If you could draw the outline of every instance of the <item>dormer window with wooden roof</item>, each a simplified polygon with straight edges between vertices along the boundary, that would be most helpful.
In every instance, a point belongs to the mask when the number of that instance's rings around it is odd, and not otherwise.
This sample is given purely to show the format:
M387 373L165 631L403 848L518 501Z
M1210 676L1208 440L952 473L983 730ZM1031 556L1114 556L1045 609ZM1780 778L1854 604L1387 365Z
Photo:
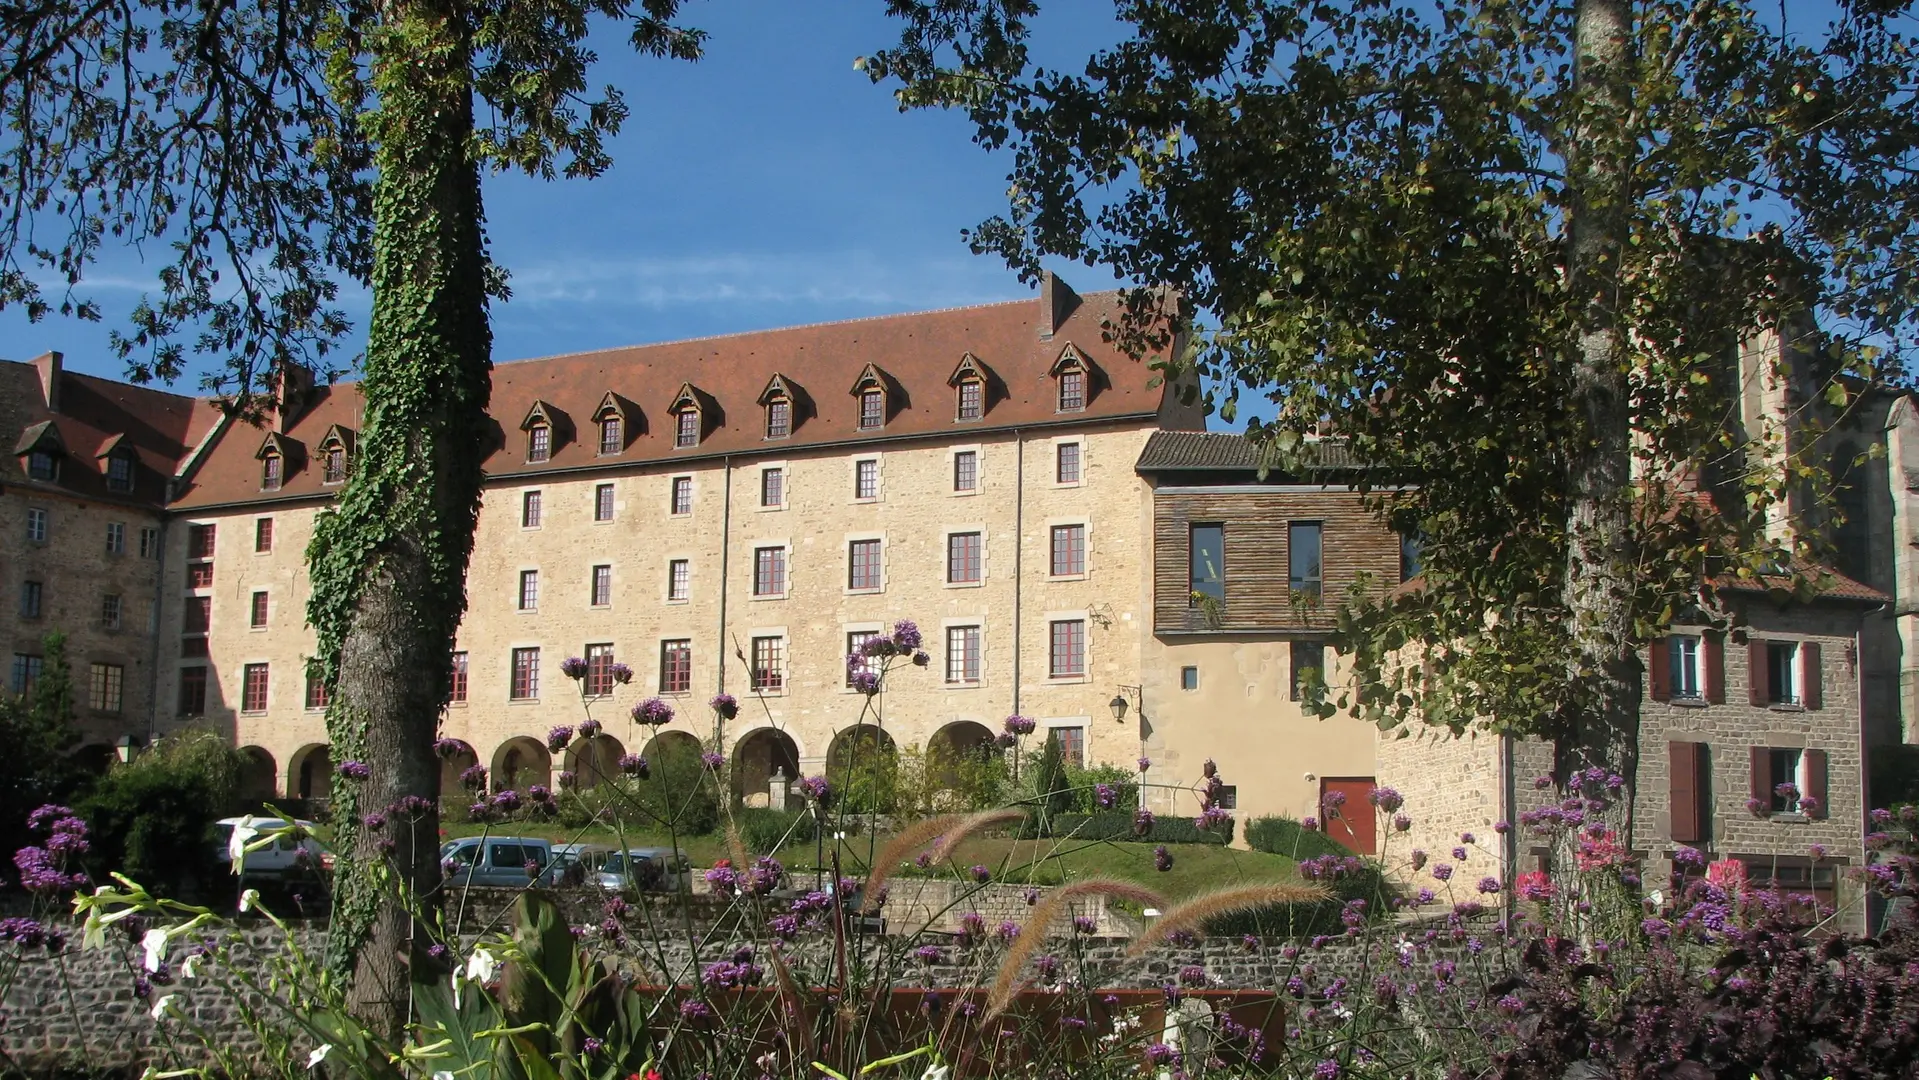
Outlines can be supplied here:
M318 446L322 464L322 482L327 485L343 484L347 477L352 435L349 430L336 424L330 427Z
M556 433L564 416L545 402L536 400L524 418L521 426L527 437L527 448L526 461L530 464L544 463L550 461L557 442Z
M988 402L988 368L970 353L966 353L962 358L949 378L948 382L955 392L955 419L960 422L978 421L983 418Z
M884 427L887 419L889 379L876 365L867 364L853 386L853 393L858 402L857 428L862 431L877 430Z
M22 459L21 466L29 479L37 481L57 482L61 459L66 453L63 439L53 421L49 420L30 425L23 433L13 452Z
M626 403L614 393L608 392L593 415L598 431L598 455L603 456L616 456L624 453L628 432Z
M1089 396L1090 366L1072 345L1068 344L1052 368L1052 373L1057 383L1057 411L1063 413L1082 411L1086 408Z
M42 481L55 481L58 477L59 456L55 452L44 449L35 449L26 454L26 472L30 479Z
M261 486L263 491L277 491L282 488L284 477L284 456L276 450L269 450L262 458L262 475Z
M795 425L796 401L799 396L799 390L781 374L775 373L769 381L758 400L764 411L764 437L769 440L788 439L793 433Z
M683 386L670 405L668 411L674 418L675 448L692 448L699 446L705 431L705 410L708 398L687 382Z

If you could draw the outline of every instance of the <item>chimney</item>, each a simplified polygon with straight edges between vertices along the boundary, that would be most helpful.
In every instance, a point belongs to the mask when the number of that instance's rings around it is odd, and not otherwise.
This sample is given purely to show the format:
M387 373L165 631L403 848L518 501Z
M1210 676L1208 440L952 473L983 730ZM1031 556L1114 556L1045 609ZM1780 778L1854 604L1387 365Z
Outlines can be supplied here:
M1041 281L1039 337L1043 340L1051 340L1079 304L1080 298L1066 283L1051 271L1042 271Z
M287 433L305 409L314 388L314 375L310 368L292 361L283 361L273 378L273 431L283 434Z
M43 390L43 395L48 411L56 413L60 412L60 386L63 367L63 354L57 351L50 351L36 358L32 362L39 375Z

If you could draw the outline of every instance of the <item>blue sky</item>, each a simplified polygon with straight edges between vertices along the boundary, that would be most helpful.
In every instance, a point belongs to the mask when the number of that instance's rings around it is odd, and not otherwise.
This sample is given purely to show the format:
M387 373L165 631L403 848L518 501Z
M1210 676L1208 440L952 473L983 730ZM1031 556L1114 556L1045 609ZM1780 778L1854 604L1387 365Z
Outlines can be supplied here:
M621 86L633 113L612 149L617 164L600 180L544 183L507 175L488 179L486 190L493 253L512 273L514 299L493 309L496 360L1018 298L1030 293L997 258L971 255L958 232L1004 207L1006 160L973 146L964 117L923 111L900 114L887 91L853 68L855 57L885 46L896 33L878 0L794 3L789 0L728 0L687 4L686 20L711 32L706 59L692 65L635 58L611 34L602 45L598 80ZM109 325L131 307L152 271L125 251L111 253L93 273L108 322L86 323L52 316L32 325L13 309L0 313L0 356L19 360L58 348L71 368L110 377L122 374L106 345ZM1113 30L1110 2L1074 0L1048 6L1048 38L1083 55ZM1056 267L1080 290L1112 287L1109 274L1081 266ZM367 296L356 292L345 299L363 334Z

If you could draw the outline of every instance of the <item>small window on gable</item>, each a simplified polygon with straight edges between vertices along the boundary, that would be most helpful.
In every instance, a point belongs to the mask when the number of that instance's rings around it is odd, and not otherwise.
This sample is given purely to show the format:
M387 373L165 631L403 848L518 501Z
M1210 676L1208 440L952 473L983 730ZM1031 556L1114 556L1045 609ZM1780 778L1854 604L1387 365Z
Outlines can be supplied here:
M717 403L689 383L683 385L668 407L668 412L674 419L674 446L681 449L697 447L701 442L706 430L707 415L705 411L709 406L717 409ZM715 423L719 422L716 414Z
M543 463L550 460L552 445L552 427L544 423L536 423L527 429L527 455L526 459L528 463Z
M983 414L984 385L978 378L969 378L961 381L957 388L957 407L956 418L961 421L970 421L979 420Z
M276 491L281 489L283 482L284 456L275 450L266 454L262 459L262 475L261 486L263 491Z
M121 452L117 452L108 457L106 480L107 486L110 491L121 493L132 492L134 485L134 461L131 455Z
M1091 367L1070 343L1062 352L1052 369L1057 389L1057 411L1063 413L1083 411L1088 404Z
M789 399L781 397L767 401L766 409L765 438L770 439L784 439L791 435L791 415L792 407Z
M876 365L867 364L853 386L857 407L857 429L861 431L872 431L882 429L887 421L888 407L888 378Z
M948 382L955 392L955 419L961 423L982 420L988 404L990 372L986 365L969 352L964 354L949 377Z
M36 449L27 453L26 470L30 479L42 481L57 481L58 471L58 457L52 450Z
M618 455L623 447L623 425L621 417L616 414L603 415L599 422L600 434L599 454L604 455Z
M344 448L337 446L323 448L323 483L330 485L343 483L346 477L346 456Z
M689 407L677 414L676 431L676 447L684 448L696 446L699 441L699 415L697 410Z
M792 436L804 391L784 375L776 372L769 380L756 400L763 410L763 423L764 438L768 440L783 440Z

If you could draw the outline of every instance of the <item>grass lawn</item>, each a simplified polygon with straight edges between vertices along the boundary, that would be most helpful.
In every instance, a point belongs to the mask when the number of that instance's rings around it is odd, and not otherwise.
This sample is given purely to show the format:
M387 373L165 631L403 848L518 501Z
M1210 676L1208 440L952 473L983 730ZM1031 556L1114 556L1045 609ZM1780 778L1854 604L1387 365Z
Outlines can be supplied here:
M1102 875L1140 882L1174 901L1228 885L1299 881L1294 861L1282 856L1201 844L1168 844L1175 865L1165 874L1154 869L1152 844L1071 840L1016 840L1005 838L976 838L963 843L953 858L957 867L986 866L998 881L1048 885ZM518 822L493 829L493 833L544 837L557 843L574 842L615 845L619 842L610 829L569 829L558 825ZM864 875L869 852L884 848L887 837L852 836L841 842L842 872ZM680 837L680 846L698 868L729 856L723 836ZM807 843L783 848L780 858L796 876L814 871L814 845ZM629 846L666 846L664 834L629 830L625 838ZM445 830L448 837L478 835L483 829L476 825L448 825ZM899 876L929 874L908 866Z

